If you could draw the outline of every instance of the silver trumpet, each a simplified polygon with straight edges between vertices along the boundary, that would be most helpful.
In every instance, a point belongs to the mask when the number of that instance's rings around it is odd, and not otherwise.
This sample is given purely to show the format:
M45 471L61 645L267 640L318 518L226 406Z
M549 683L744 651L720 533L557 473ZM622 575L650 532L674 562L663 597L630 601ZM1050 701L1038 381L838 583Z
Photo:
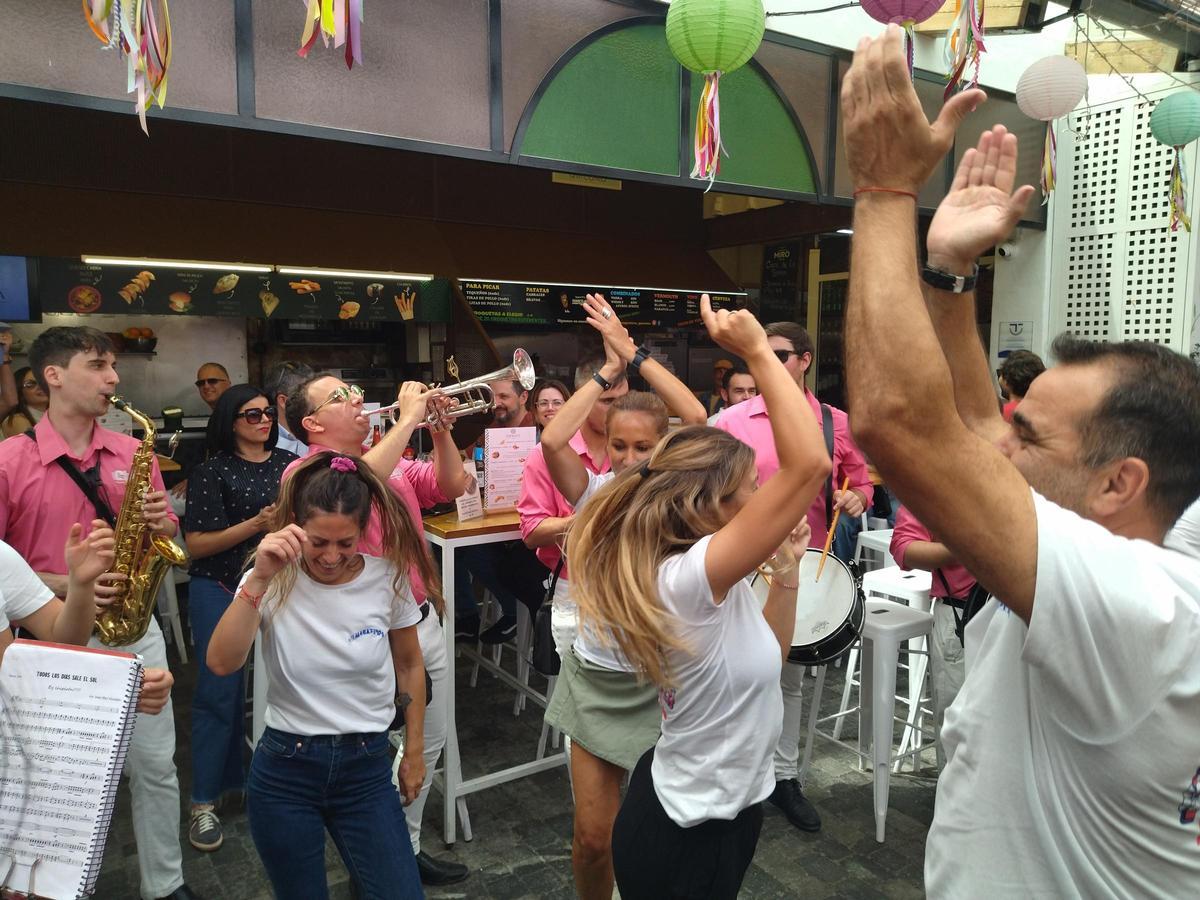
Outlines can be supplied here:
M438 396L456 398L457 405L440 414L432 410L418 428L435 427L440 419L453 419L490 411L495 405L494 394L488 382L508 380L519 382L526 392L534 387L536 376L533 364L527 352L519 348L514 352L512 365L504 368L472 378L441 386L436 389ZM376 410L380 415L387 414L394 425L397 421L396 415L400 406L398 402ZM453 378L458 376L457 366L450 357L447 361L447 369Z

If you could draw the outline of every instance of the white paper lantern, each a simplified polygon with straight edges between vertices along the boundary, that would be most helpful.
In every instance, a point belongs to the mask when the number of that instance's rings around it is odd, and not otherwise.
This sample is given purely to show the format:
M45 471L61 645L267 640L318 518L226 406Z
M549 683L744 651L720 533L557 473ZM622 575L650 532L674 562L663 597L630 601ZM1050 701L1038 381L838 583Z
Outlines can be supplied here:
M1086 71L1077 60L1060 55L1043 58L1029 67L1022 75L1016 87L1016 100L1022 112L1033 119L1051 121L1070 113L1087 93L1088 84Z

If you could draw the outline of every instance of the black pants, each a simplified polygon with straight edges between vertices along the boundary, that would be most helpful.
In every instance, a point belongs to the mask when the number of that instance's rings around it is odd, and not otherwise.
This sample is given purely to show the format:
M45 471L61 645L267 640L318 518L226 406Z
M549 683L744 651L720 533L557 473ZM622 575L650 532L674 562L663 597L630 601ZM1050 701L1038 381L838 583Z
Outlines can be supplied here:
M746 872L753 858L763 821L761 803L745 808L734 820L710 820L688 828L678 826L664 810L655 792L651 775L652 748L641 757L630 779L629 787L614 824L612 842L614 870L621 900L735 900Z

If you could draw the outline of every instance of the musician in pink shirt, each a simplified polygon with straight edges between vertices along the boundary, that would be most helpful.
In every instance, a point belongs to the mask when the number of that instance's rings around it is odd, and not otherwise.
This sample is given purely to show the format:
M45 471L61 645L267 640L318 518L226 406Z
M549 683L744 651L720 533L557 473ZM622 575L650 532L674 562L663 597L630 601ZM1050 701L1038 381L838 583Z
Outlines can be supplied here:
M943 543L936 541L928 530L903 506L897 513L890 551L900 568L925 570L933 573L931 589L935 622L929 645L933 706L937 729L940 733L946 710L954 700L962 686L965 676L965 655L963 643L956 631L966 601L977 581L966 568L959 564ZM936 747L939 770L945 762L940 742Z
M545 460L542 446L538 445L527 459L518 504L521 531L525 544L536 552L538 558L553 574L562 559L560 546L574 510L554 485ZM599 356L581 361L576 369L574 382L576 390L594 379L603 390L590 411L583 425L569 441L569 446L578 453L586 468L596 475L610 471L607 447L607 418L609 409L615 401L629 392L629 385L623 374L610 383L599 374L606 358ZM570 600L569 573L564 563L556 583L551 616L552 632L560 655L564 654L574 641L577 631L577 614L575 604Z
M68 583L65 547L73 525L82 522L87 530L94 520L116 519L123 503L138 439L104 429L96 420L108 411L119 382L112 343L101 331L84 327L50 327L30 345L31 372L49 396L49 408L34 430L34 439L20 434L0 443L0 538L18 552L56 596L66 596ZM192 900L195 896L184 882L179 834L181 808L176 767L173 708L169 698L159 716L138 716L127 764L135 814L133 824L143 897ZM169 508L157 462L151 457L150 488L140 506L147 530L173 538L179 523ZM153 616L144 636L120 649L141 655L147 666L147 680L170 679L163 634ZM122 575L107 573L97 579L96 597L111 598ZM93 504L63 465L71 467L94 488L99 507ZM90 646L102 646L94 636Z
M845 411L828 406L833 431L832 474L809 508L807 517L811 530L811 546L823 549L833 511L840 509L844 516L860 516L873 500L873 489L864 457L852 440ZM784 664L781 679L784 703L784 723L775 755L776 788L769 800L780 808L793 826L805 831L818 831L821 825L819 814L803 794L799 782L799 744L802 725L802 690L803 667L796 664ZM755 450L759 484L765 483L779 468L772 429L764 399L760 394L722 412L713 426L734 435ZM814 346L807 330L793 322L777 322L765 326L769 346L802 389L819 427L824 432L822 404L806 386L805 379L813 360ZM843 492L839 486L848 479L848 489Z

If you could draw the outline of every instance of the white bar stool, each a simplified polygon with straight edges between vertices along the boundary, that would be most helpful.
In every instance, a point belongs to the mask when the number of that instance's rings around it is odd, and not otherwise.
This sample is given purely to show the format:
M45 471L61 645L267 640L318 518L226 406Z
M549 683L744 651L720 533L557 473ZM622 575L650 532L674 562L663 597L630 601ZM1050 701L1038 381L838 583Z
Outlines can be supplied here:
M874 778L874 808L877 843L884 840L890 781L895 716L896 676L899 661L900 642L928 636L932 631L934 619L931 613L905 607L889 601L867 600L863 636L863 649L861 683L861 706L859 736L859 753L865 755L870 734L870 757Z
M893 529L884 528L875 530L862 530L857 537L854 557L854 561L861 566L869 564L871 569L884 568L896 565L890 554L890 546L893 533ZM870 552L871 556L864 564L863 555L864 551Z

